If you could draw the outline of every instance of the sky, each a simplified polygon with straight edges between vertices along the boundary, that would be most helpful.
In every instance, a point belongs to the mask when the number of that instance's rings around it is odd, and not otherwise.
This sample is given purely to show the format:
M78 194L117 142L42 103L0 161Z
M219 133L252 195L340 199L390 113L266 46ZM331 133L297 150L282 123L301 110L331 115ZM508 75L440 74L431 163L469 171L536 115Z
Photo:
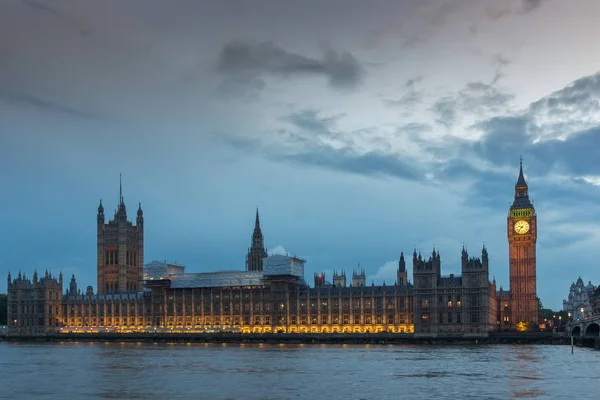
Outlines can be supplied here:
M368 282L393 284L400 252L410 255L415 248L427 256L434 247L441 252L442 274L460 273L460 254L463 245L476 257L485 243L490 256L490 278L509 288L507 216L521 157L538 218L537 289L544 306L559 310L573 280L600 284L600 57L597 46L600 28L595 19L600 10L597 0L372 0L237 1L147 0L3 0L0 4L0 177L3 187L0 203L1 274L50 270L76 276L80 287L96 286L96 211L101 198L109 216L119 202L119 173L123 175L123 194L132 220L141 201L145 219L145 261L164 260L185 264L187 272L244 269L257 206L268 251L289 253L306 258L305 277L312 284L313 272L324 272L329 281L334 270L365 269ZM0 292L6 291L6 279L1 279Z

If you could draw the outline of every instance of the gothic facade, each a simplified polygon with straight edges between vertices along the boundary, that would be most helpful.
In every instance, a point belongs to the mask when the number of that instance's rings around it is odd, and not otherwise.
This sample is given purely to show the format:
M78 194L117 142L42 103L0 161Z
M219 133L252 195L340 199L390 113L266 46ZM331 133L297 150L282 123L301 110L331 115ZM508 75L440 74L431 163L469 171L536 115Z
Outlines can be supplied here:
M440 253L434 249L427 259L413 252L413 283L409 281L404 254L400 254L394 285L367 285L365 270L354 270L348 287L345 272L333 272L333 285L327 281L324 273L314 275L314 288L304 281L304 260L286 255L267 256L258 211L244 270L186 274L184 266L157 262L144 265L144 216L139 205L135 226L128 218L121 187L119 204L113 218L106 224L102 202L97 209L97 267L98 285L96 294L90 286L84 293L78 289L74 275L64 296L62 274L58 280L49 275L31 280L20 274L13 281L9 274L9 334L37 335L58 330L66 331L97 332L115 330L123 332L163 329L170 331L201 332L209 330L227 330L239 332L378 332L413 333L424 336L465 335L484 335L493 330L514 328L514 321L536 320L535 262L536 216L528 197L522 166L515 190L515 199L508 218L511 291L496 291L495 281L489 282L489 257L484 245L480 257L470 257L464 247L461 254L461 275L442 276Z
M136 293L141 291L143 286L144 242L144 218L140 203L137 212L136 225L127 219L127 212L122 191L122 185L120 184L119 204L113 218L105 224L104 208L101 200L98 208L97 219L97 293Z
M489 280L488 254L484 246L481 258L469 258L467 250L463 248L461 255L461 275L441 276L441 254L434 249L430 257L426 260L415 250L413 254L413 271L414 285L413 292L415 307L415 332L422 335L437 334L479 335L496 329L496 316L495 287Z
M45 334L50 330L54 330L65 325L61 305L64 300L62 288L63 284L62 272L58 278L52 276L47 270L41 279L35 271L31 280L19 272L16 278L12 279L10 271L8 275L7 314L8 330L9 334L32 336Z
M536 265L537 217L534 207L529 198L529 189L524 176L521 158L519 174L515 187L514 198L507 217L507 232L509 247L510 302L510 308L511 314L509 322L511 327L515 327L522 322L532 322L537 326L538 322L539 302L537 295L536 280L537 276Z

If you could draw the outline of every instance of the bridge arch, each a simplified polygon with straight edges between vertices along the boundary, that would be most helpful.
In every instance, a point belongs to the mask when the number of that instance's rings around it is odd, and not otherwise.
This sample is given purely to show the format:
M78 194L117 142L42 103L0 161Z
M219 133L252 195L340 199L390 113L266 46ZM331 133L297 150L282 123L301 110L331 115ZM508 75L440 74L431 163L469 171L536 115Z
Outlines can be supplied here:
M574 326L571 331L571 336L581 336L581 327L579 326Z
M587 327L585 331L585 336L588 337L596 337L600 336L600 326L599 324L594 322L595 323L590 323Z

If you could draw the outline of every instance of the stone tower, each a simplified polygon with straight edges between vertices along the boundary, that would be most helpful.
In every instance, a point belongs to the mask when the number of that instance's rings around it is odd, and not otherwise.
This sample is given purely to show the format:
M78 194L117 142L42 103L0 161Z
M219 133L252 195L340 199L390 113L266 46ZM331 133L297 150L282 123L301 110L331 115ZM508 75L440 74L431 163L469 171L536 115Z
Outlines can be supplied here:
M509 260L511 312L511 326L515 327L519 322L529 322L538 323L538 302L536 290L536 252L537 230L537 216L528 194L528 186L524 177L521 158L519 175L515 187L514 200L510 208L507 220L507 231L509 246Z
M336 287L346 287L346 274L344 270L342 270L340 274L336 271L334 271L333 276L333 285Z
M461 258L462 284L463 294L461 301L461 305L463 316L463 322L469 324L470 329L477 327L481 331L487 331L494 328L491 324L492 317L490 315L490 293L489 270L489 258L487 250L484 244L481 254L481 258L475 257L469 257L467 250L463 247Z
M441 265L441 260L439 254L434 249L428 260L423 258L420 251L417 255L416 248L413 253L413 299L415 311L414 320L414 326L415 332L434 332L437 328L435 327L438 320L438 302L436 298L438 283L440 279Z
M257 207L255 222L255 226L252 237L252 244L248 251L246 258L246 271L263 271L263 258L267 257L267 253L264 246L264 240L260 225L259 215Z
M365 287L366 285L366 274L364 270L360 270L360 264L358 272L353 270L351 285L354 287Z
M405 261L404 257L403 252L401 252L397 274L397 284L401 286L409 284L408 283L407 274Z
M325 287L326 283L325 274L324 272L322 273L314 273L314 287L316 288L321 287Z
M129 293L141 291L143 282L144 248L144 224L143 213L140 202L137 212L136 225L127 220L127 213L122 190L122 185L120 181L120 198L118 208L115 213L113 219L105 223L104 209L101 200L98 208L97 221L97 273L98 293Z

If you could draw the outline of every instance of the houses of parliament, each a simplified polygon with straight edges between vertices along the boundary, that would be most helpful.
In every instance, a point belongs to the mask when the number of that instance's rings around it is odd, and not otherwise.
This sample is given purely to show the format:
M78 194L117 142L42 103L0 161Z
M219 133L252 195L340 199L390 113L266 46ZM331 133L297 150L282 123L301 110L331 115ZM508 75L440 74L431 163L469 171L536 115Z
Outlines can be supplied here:
M447 334L480 337L497 330L514 330L519 322L538 322L538 300L536 294L536 259L537 217L529 196L521 162L513 200L507 216L507 236L509 244L510 291L497 290L495 280L490 283L488 252L484 245L477 257L470 256L465 248L460 249L461 275L442 275L441 254L435 249L425 256L415 249L412 253L412 282L409 281L406 265L411 256L400 253L396 282L392 285L367 285L365 271L353 271L351 276L342 271L334 273L330 283L324 274L315 274L312 287L306 282L304 274L305 260L294 256L266 254L258 209L244 270L195 273L187 273L184 266L156 261L144 264L144 214L140 203L136 213L135 224L129 219L121 188L120 200L114 216L107 222L101 200L97 213L97 281L96 292L90 285L83 291L73 275L66 289L62 272L56 277L47 271L41 276L35 271L31 279L20 272L14 278L8 275L8 334L16 336L34 336L60 332L133 332L156 331L197 333L220 331L248 333L371 333L384 332L436 337Z

